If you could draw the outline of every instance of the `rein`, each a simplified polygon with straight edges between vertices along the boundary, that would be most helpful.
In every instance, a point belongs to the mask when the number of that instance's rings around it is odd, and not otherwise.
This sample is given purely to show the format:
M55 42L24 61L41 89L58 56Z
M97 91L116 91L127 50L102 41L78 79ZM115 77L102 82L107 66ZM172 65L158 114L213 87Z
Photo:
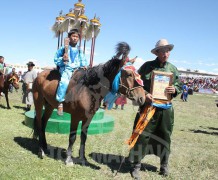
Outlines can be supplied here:
M131 90L132 91L135 89L142 87L141 85L131 88L129 88L122 83L121 77L119 78L120 80L119 86L125 88L126 90L127 99L128 97L130 100L134 100L132 99L134 98L130 97ZM98 83L103 87L108 90L110 90L110 88L100 82Z
M13 75L9 80L8 78L8 82L15 84L18 84L18 80L17 80L16 76Z

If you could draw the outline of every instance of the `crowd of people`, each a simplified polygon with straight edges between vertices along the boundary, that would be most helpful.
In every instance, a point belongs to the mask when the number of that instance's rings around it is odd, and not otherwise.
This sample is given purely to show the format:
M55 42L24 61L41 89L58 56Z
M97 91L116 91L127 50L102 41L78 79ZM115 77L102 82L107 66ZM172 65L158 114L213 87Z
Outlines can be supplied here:
M199 90L204 89L213 89L218 90L218 77L180 77L181 82L184 82L182 83L189 85L187 86L195 92L199 92Z

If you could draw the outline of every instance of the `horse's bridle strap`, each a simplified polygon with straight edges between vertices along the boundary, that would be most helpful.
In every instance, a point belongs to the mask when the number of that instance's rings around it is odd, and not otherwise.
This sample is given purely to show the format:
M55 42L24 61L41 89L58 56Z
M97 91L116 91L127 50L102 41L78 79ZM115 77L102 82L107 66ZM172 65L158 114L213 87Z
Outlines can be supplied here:
M143 86L139 86L141 85L131 88L129 88L122 84L121 77L120 80L121 84L118 85L126 89L126 94L129 99L133 98L131 97L130 96L130 92L134 90L135 89L142 87Z

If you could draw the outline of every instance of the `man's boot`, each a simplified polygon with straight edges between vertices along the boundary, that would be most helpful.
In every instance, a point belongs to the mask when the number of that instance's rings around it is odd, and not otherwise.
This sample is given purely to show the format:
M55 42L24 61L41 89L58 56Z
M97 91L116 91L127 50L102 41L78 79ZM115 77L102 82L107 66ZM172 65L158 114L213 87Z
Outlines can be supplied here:
M132 178L134 178L134 180L140 180L141 178L140 179L140 175L139 171L140 173L141 163L132 163L131 166L130 175L131 173Z
M160 161L160 170L159 174L164 176L168 176L169 175L168 164L169 155L167 152L162 158Z
M164 176L168 176L169 175L168 164L161 164L160 169L160 170L159 174Z

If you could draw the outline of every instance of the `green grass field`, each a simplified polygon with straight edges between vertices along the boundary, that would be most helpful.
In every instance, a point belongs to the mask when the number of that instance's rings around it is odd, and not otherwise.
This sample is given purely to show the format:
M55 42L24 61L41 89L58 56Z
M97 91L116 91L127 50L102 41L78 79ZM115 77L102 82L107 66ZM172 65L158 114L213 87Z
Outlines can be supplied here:
M11 110L5 109L6 103L4 98L0 98L0 115L1 119L0 134L0 179L88 179L124 179L126 180L131 178L127 164L123 164L118 174L114 177L119 167L121 159L128 155L128 146L123 142L130 137L134 118L138 107L133 107L129 101L124 110L115 110L104 112L115 117L115 127L113 132L107 134L89 135L86 144L86 156L91 166L74 165L69 167L64 164L64 153L68 145L68 135L46 133L48 145L51 151L49 156L42 159L37 158L37 142L31 138L32 130L23 124L24 118L24 109L25 105L21 103L21 90L9 94ZM170 176L164 179L218 179L218 156L217 152L218 146L218 109L215 104L215 99L218 99L213 95L207 95L195 94L189 96L188 102L183 102L178 98L174 99L175 119L174 131L172 137L171 155L169 164L170 172ZM152 156L146 156L143 161L141 175L142 179L163 179L158 173L159 167L159 158ZM81 138L77 136L72 155L77 158Z

